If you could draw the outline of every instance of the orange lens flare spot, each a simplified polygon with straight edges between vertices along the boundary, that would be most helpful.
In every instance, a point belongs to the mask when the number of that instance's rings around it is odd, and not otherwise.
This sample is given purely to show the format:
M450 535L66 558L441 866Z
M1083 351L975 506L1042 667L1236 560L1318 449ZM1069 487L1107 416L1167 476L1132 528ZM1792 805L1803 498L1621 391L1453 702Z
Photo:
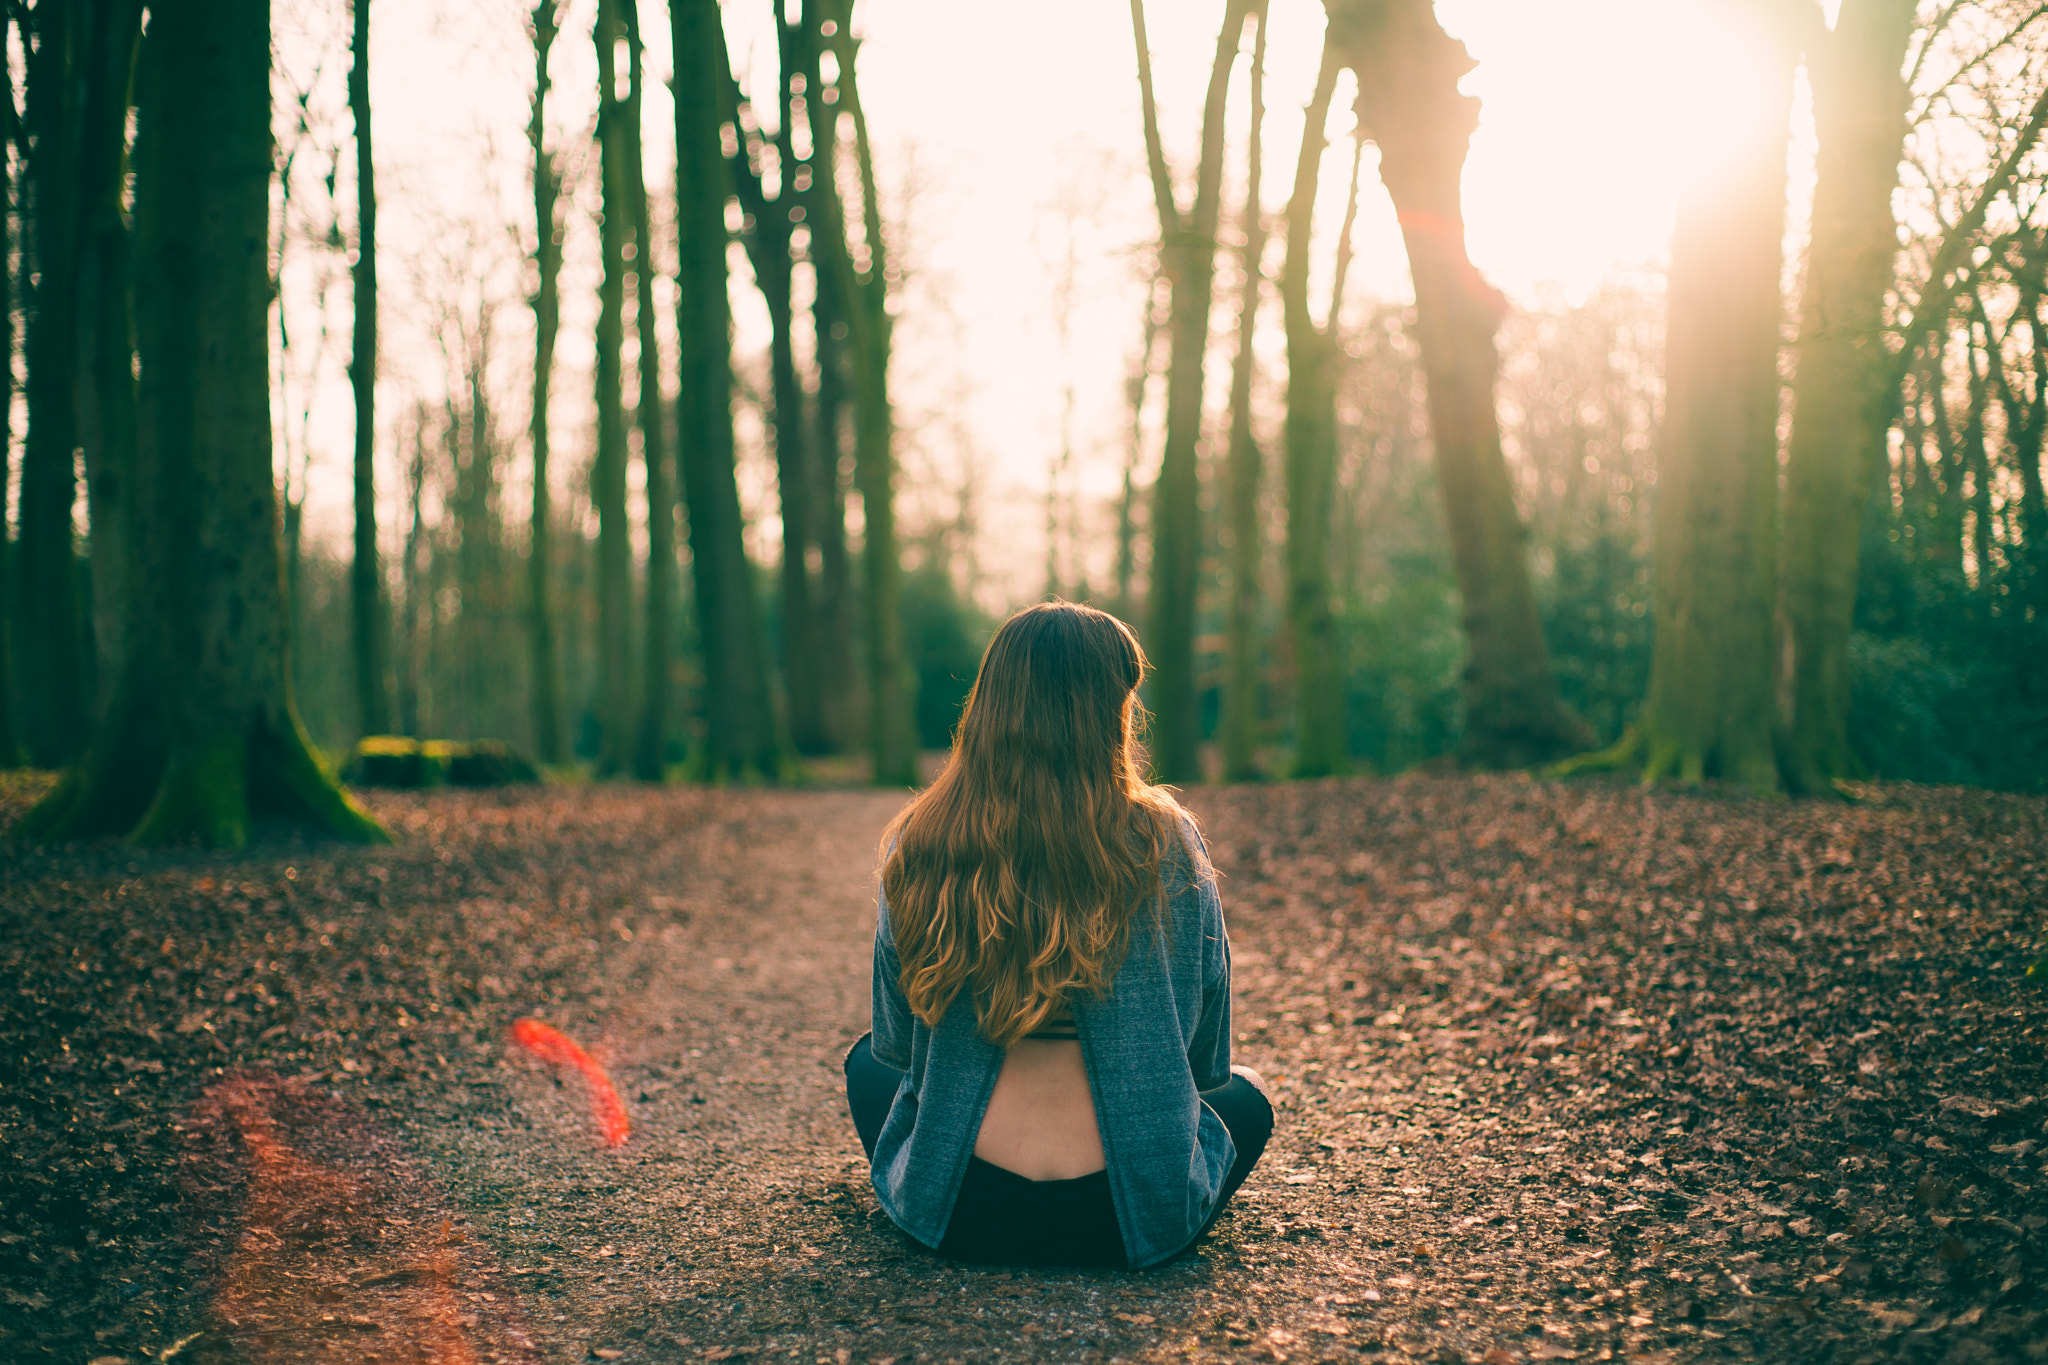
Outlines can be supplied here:
M187 1202L216 1212L196 1219L192 1235L214 1287L207 1330L208 1358L231 1358L255 1365L309 1365L314 1361L393 1362L422 1365L538 1365L540 1357L516 1300L490 1252L466 1235L438 1185L408 1158L397 1140L339 1098L266 1071L234 1072L208 1089L192 1110L184 1172Z
M590 1088L593 1113L606 1145L614 1148L625 1143L631 1132L624 1104L608 1074L579 1044L559 1030L537 1019L524 1018L515 1022L510 1031L513 1041L541 1060L555 1066L573 1067L584 1076Z

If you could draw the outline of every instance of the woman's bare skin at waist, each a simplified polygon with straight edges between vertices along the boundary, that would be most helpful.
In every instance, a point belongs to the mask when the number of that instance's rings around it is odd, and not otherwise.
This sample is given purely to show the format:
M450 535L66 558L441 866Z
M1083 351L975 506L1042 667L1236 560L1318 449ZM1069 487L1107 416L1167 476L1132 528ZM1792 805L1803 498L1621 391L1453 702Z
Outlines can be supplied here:
M980 1159L1032 1180L1070 1180L1105 1169L1106 1161L1079 1042L1026 1039L1010 1046L986 1110L973 1152Z

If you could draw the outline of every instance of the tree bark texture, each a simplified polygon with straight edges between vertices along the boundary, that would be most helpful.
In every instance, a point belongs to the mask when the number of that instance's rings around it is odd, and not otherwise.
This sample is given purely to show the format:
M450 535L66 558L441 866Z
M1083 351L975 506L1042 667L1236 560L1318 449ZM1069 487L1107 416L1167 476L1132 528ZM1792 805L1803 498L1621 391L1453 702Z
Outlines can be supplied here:
M676 654L676 605L675 483L671 476L666 425L668 415L661 394L662 367L653 285L655 269L641 135L643 52L636 9L630 0L623 10L629 47L629 87L625 116L629 144L626 165L635 252L638 402L648 529L648 564L644 591L643 674L640 721L632 758L633 776L646 781L662 781L670 733L674 690L671 676Z
M1285 459L1287 616L1294 677L1295 737L1291 777L1328 776L1348 767L1343 711L1341 658L1331 603L1329 542L1336 460L1335 330L1341 298L1342 268L1333 284L1329 329L1318 329L1310 309L1308 285L1314 207L1329 108L1342 59L1336 48L1328 44L1308 110L1288 214L1281 290L1288 356L1287 406L1284 431ZM1352 224L1347 212L1343 235L1348 236Z
M25 735L32 762L44 767L59 767L75 758L85 742L89 720L88 659L74 548L73 517L76 494L78 332L78 99L73 5L46 2L31 11L36 41L28 59L26 124L31 141L28 174L36 274L26 335L28 421L18 503L18 566Z
M124 202L127 164L127 120L142 6L139 0L96 0L76 13L81 104L79 158L79 312L80 320L78 432L85 456L91 537L92 636L96 651L96 716L103 711L125 660L129 594L132 587L129 525L137 435L131 242Z
M114 833L147 843L193 840L218 847L243 844L253 818L276 814L362 841L386 836L322 771L300 726L291 697L267 386L268 189L271 172L268 0L156 0L143 56L137 190L140 435L135 493L135 575L128 664L86 754L26 820L30 835L58 839Z
M562 716L560 669L556 654L551 589L551 505L549 475L550 442L549 411L553 362L559 326L559 280L562 263L562 234L557 207L562 183L556 159L546 146L545 107L550 84L549 58L558 30L559 0L537 0L532 17L536 75L528 137L534 162L533 181L536 229L535 353L530 421L533 489L528 550L528 600L535 751L542 764L559 764L566 753Z
M1266 239L1261 201L1264 67L1268 31L1266 2L1259 0L1252 14L1257 26L1250 77L1243 263L1244 281L1238 323L1237 352L1232 374L1227 462L1229 528L1226 669L1220 739L1225 781L1244 781L1262 776L1255 756L1259 718L1258 627L1261 574L1264 560L1259 511L1262 456L1251 424L1251 394L1255 365L1254 342L1263 282L1262 260Z
M617 0L600 0L594 32L598 59L602 269L596 337L597 441L592 473L592 496L599 518L597 561L600 750L596 768L601 775L619 775L629 770L633 721L631 543L627 503L627 435L623 397L623 323L625 252L632 226L625 167L631 141L616 90L615 57L621 31Z
M389 730L389 709L385 679L384 608L378 552L374 468L375 432L375 393L378 361L377 324L376 196L369 80L369 0L352 0L352 63L348 79L348 97L355 134L358 213L357 258L353 268L353 309L352 355L349 365L355 419L353 458L354 527L350 576L353 659L361 729L366 734L380 734Z
M680 381L677 402L677 449L688 516L693 585L704 658L706 729L701 774L712 780L781 777L785 763L779 723L769 685L765 643L742 538L743 527L735 474L725 212L729 180L720 144L720 97L730 71L716 0L670 0L674 47L678 199Z
M1720 779L1769 790L1780 786L1774 747L1773 619L1776 593L1780 290L1790 104L1795 47L1785 22L1790 8L1777 0L1722 0L1722 12L1758 31L1765 105L1742 120L1750 133L1725 166L1682 201L1674 234L1668 291L1666 412L1654 507L1653 595L1655 638L1648 695L1633 740L1645 778Z
M1179 207L1159 134L1142 0L1131 0L1148 161L1161 228L1161 264L1170 286L1166 437L1153 499L1147 650L1152 662L1153 766L1157 781L1182 782L1200 780L1200 737L1194 641L1201 540L1198 493L1205 355L1208 344L1229 75L1240 46L1249 0L1227 0L1205 100L1194 200L1186 212Z
M1818 141L1811 235L1801 299L1786 495L1782 592L1793 705L1784 777L1796 790L1822 790L1834 779L1861 775L1847 731L1849 640L1854 610L1862 520L1874 481L1887 462L1893 363L1886 345L1885 303L1894 279L1899 239L1892 205L1907 131L1908 86L1902 71L1914 25L1914 0L1845 0L1833 30L1811 62Z
M1326 0L1330 37L1358 78L1360 134L1380 146L1380 175L1397 210L1416 295L1416 338L1423 362L1437 471L1469 650L1462 686L1466 705L1464 756L1482 766L1517 767L1558 757L1590 745L1591 733L1560 699L1526 563L1526 537L1502 451L1494 394L1499 362L1494 338L1506 304L1468 259L1462 219L1461 176L1478 110L1478 99L1460 93L1456 84L1474 65L1464 46L1441 29L1429 0Z

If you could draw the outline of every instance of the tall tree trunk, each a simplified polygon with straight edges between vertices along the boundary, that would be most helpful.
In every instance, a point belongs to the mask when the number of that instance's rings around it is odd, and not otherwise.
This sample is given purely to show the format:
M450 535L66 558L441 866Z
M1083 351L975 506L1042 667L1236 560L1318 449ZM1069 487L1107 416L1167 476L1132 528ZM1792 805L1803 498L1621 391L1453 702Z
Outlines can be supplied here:
M1125 383L1131 423L1118 506L1117 535L1114 573L1115 587L1114 614L1127 621L1136 615L1135 598L1137 522L1137 471L1144 449L1144 413L1159 329L1156 306L1156 288L1148 288L1140 349L1135 370Z
M353 334L349 370L354 402L353 492L354 502L353 554L350 573L353 651L360 724L365 734L380 734L389 729L389 711L385 681L383 597L378 559L374 471L377 332L376 199L369 80L369 0L352 0L352 64L348 79L348 99L355 132L358 222L357 260L353 268Z
M79 11L79 88L82 94L79 155L80 273L79 434L85 457L92 540L92 635L97 650L95 715L102 711L126 658L125 634L131 583L129 518L137 440L131 247L125 205L128 112L142 7L140 0L99 0Z
M735 469L725 215L728 179L721 148L719 103L730 69L716 0L670 0L674 52L678 196L680 381L677 403L678 454L689 524L693 582L706 681L705 776L713 780L781 777L786 761L768 675L765 642L745 551Z
M2044 495L2043 472L2043 445L2048 442L2048 349L2048 324L2044 324L2042 280L2037 275L2026 282L2022 292L2022 311L2028 327L2032 389L2028 418L2014 442L2014 456L2022 478L2022 550L2025 562L2027 600L2037 611L2048 604L2048 495Z
M1200 780L1198 697L1196 693L1194 634L1200 551L1198 446L1203 418L1204 362L1208 341L1229 75L1241 42L1249 0L1227 0L1205 100L1194 201L1185 213L1179 207L1160 139L1142 0L1131 0L1148 162L1161 229L1160 259L1171 288L1166 435L1160 471L1154 491L1147 643L1152 664L1153 768L1160 782Z
M601 775L617 775L629 770L632 729L631 540L627 504L627 436L623 400L623 349L624 251L633 226L625 178L630 139L616 90L615 57L621 31L617 0L599 0L595 34L599 76L598 130L602 182L601 237L602 272L596 337L597 445L592 474L592 496L599 518L597 569L600 750L596 766Z
M1946 328L1933 338L1924 372L1939 465L1937 492L1929 518L1931 525L1929 559L1958 580L1963 574L1964 505L1961 448L1948 411L1946 382L1948 349L1952 338Z
M820 287L812 308L817 362L817 386L813 408L812 431L817 498L816 532L820 555L818 591L816 601L821 676L831 682L824 690L822 711L832 753L853 749L865 733L865 682L857 663L856 630L858 604L846 525L848 480L845 476L848 370L841 310L830 284L832 273L827 266L819 271ZM827 164L819 162L814 173L813 194L828 175ZM812 213L815 244L826 215ZM827 155L814 139L814 160ZM814 246L814 260L824 261L824 249Z
M421 601L425 595L420 562L426 534L423 512L423 497L425 484L428 413L424 404L416 410L413 428L413 451L407 478L409 518L402 575L404 614L402 625L405 655L400 688L400 724L403 734L416 738L423 738L422 685Z
M795 151L793 81L816 65L813 37L805 24L778 21L778 123L775 139L780 184L770 199L756 163L761 140L744 128L737 114L747 102L736 81L727 84L738 150L732 165L741 206L751 224L743 240L770 320L770 429L775 450L782 528L779 580L782 615L785 689L793 747L801 754L827 753L836 747L826 714L826 673L822 666L822 630L808 559L810 547L818 542L818 458L812 449L794 348L792 231L794 206L808 201L811 190L796 187L811 175L816 156L800 162ZM817 102L816 87L805 80L805 107Z
M11 9L0 5L0 71L7 75L6 89L0 92L0 357L8 358L0 373L0 490L12 485L12 411L14 394L13 267L15 208L11 152L17 141L11 54ZM4 515L0 515L0 767L15 767L21 760L14 709L13 627L15 600L10 586L14 552Z
M1969 407L1962 436L1959 474L1969 477L1970 534L1966 546L1975 569L1974 578L1977 591L1988 599L1993 583L1993 524L1990 494L1990 466L1987 434L1988 378L1986 372L1979 369L1975 326L1965 325L1963 357L1966 368ZM1984 349L1987 354L1992 343L1987 326Z
M296 715L290 688L267 392L267 246L270 137L268 0L155 0L144 58L137 158L138 310L142 368L135 508L136 552L128 666L83 758L25 821L29 833L49 840L121 832L140 843L197 840L215 846L240 846L254 817L273 813L363 841L386 837L319 767Z
M638 398L638 425L641 433L649 548L644 600L642 709L632 762L633 776L648 781L662 781L670 732L676 624L675 484L670 475L657 313L654 300L655 263L644 174L641 127L643 55L636 6L629 0L624 11L629 50L629 87L625 116L628 146L626 169L635 245Z
M473 739L491 734L498 683L495 587L498 580L496 554L499 541L496 451L484 378L488 371L488 314L480 317L474 349L467 357L467 457L458 470L458 560L460 613L457 620L459 698L466 716L464 736Z
M1475 63L1438 23L1430 0L1326 0L1332 42L1358 77L1360 132L1380 146L1380 174L1399 216L1416 296L1416 333L1425 375L1436 465L1467 636L1465 757L1482 765L1514 767L1559 757L1591 744L1591 732L1560 699L1526 564L1526 538L1502 452L1495 398L1498 360L1494 337L1506 305L1466 255L1460 182L1479 101L1458 91L1458 82Z
M905 657L900 605L900 572L893 521L893 414L888 384L892 328L887 306L886 253L871 149L854 75L855 47L849 32L850 3L837 4L832 48L839 66L838 105L852 116L854 152L861 194L866 270L856 270L846 236L844 207L833 184L818 199L825 212L820 257L847 328L847 351L853 378L855 485L861 495L863 518L862 557L868 705L868 741L876 785L909 786L917 781L913 686Z
M1343 771L1349 765L1342 702L1342 671L1331 601L1329 543L1336 460L1335 332L1340 312L1357 191L1355 173L1342 226L1327 328L1316 327L1308 296L1314 206L1329 106L1343 57L1328 43L1307 115L1287 221L1286 258L1280 283L1289 359L1285 432L1285 476L1288 523L1286 554L1289 642L1294 665L1295 747L1289 774L1296 777L1324 776Z
M32 11L36 42L28 58L27 127L33 145L28 168L36 274L26 337L28 419L18 508L22 651L31 664L21 674L27 738L32 761L51 768L72 761L85 743L90 708L73 530L77 441L78 277L77 81L72 7L45 3Z
M1892 206L1907 130L1908 86L1901 72L1914 26L1915 0L1845 0L1834 28L1812 62L1818 142L1811 236L1801 300L1785 509L1783 604L1793 703L1784 777L1797 790L1813 791L1860 772L1848 735L1848 648L1857 585L1861 522L1874 480L1886 464L1893 364L1885 342L1885 298L1894 281L1898 239Z
M1257 0L1252 13L1257 29L1251 66L1243 261L1244 284L1239 313L1237 347L1230 394L1230 426L1227 465L1230 540L1226 626L1226 680L1224 686L1221 743L1224 779L1239 782L1261 776L1255 753L1259 717L1257 620L1264 540L1260 533L1259 504L1262 456L1251 426L1251 390L1256 363L1254 345L1263 280L1262 260L1266 238L1261 201L1264 67L1268 29L1266 0ZM1326 113L1328 95L1321 100Z
M1721 779L1769 790L1781 783L1774 748L1773 616L1776 592L1780 289L1791 88L1796 47L1782 0L1722 0L1721 12L1755 27L1759 82L1728 71L1729 95L1763 102L1742 120L1750 131L1723 168L1682 202L1674 235L1668 290L1666 411L1654 512L1653 590L1655 639L1648 693L1638 725L1623 745L1647 778Z
M772 423L782 521L781 587L785 681L792 741L799 754L824 754L838 748L826 715L822 628L808 560L810 546L819 543L818 488L821 461L807 443L804 397L795 362L787 237L779 249L784 278L762 287L772 317L770 347Z
M562 262L562 237L557 208L562 183L555 157L546 147L545 106L550 85L549 56L558 30L559 0L537 0L532 19L536 75L528 138L534 161L533 180L536 229L535 354L530 422L533 486L527 563L533 716L536 755L545 764L561 764L565 756L560 670L555 648L553 606L550 590L551 529L549 409L552 372L559 322L559 279Z
M844 252L837 199L838 103L827 101L821 76L822 26L836 0L804 0L801 16L803 68L806 79L806 111L811 133L811 183L802 202L812 233L811 257L817 270L812 315L817 380L809 438L813 459L815 500L813 525L820 558L815 608L819 676L825 683L820 703L824 731L831 752L844 752L854 747L864 728L865 690L856 657L857 602L846 529L845 426L847 391L846 331L830 261Z

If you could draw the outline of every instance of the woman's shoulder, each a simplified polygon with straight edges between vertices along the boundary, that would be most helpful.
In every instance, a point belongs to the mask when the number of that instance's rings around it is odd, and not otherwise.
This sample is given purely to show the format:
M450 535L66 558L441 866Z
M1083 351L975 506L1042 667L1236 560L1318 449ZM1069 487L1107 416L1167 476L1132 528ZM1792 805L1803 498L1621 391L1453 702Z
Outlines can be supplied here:
M1149 790L1145 804L1157 843L1159 872L1168 898L1178 898L1212 883L1214 875L1198 820L1175 797L1170 789L1155 786Z

